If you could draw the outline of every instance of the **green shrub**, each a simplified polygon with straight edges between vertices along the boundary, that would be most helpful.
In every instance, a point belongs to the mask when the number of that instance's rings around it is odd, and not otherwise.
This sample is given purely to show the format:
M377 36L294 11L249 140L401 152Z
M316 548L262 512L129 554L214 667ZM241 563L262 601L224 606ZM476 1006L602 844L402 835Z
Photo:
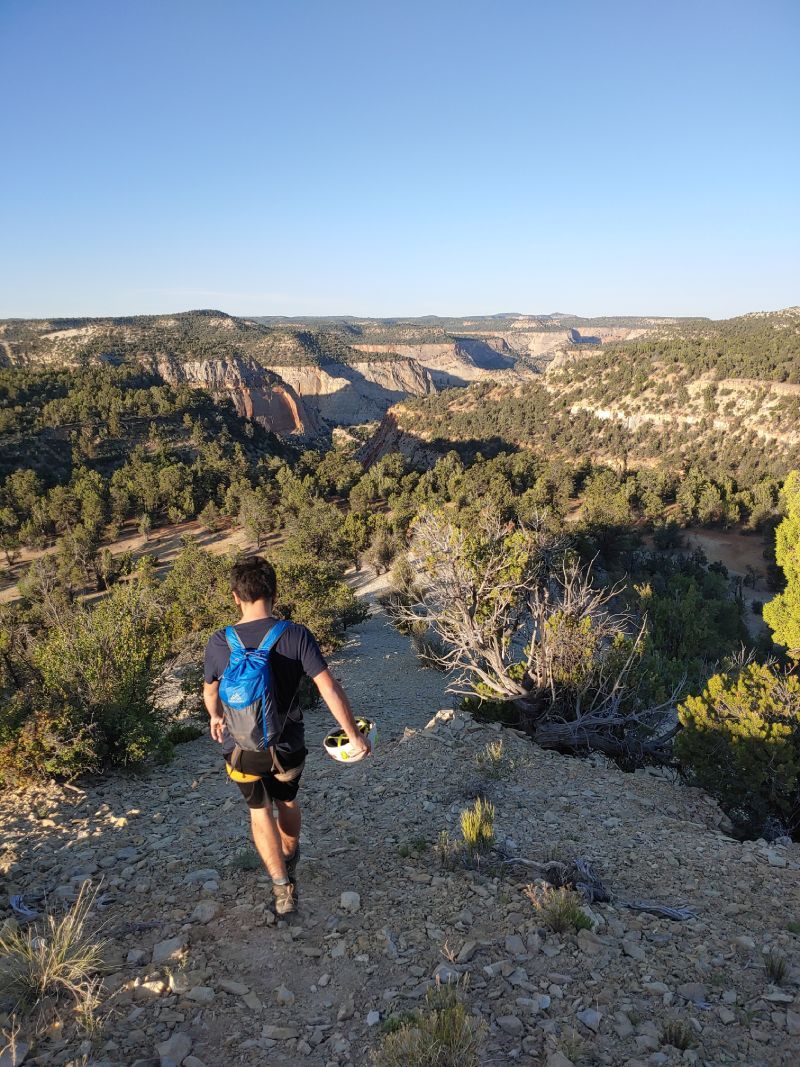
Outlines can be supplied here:
M682 730L677 739L677 751L684 767L694 781L717 797L728 812L741 823L757 831L769 815L777 815L792 832L800 827L800 678L778 671L772 666L753 663L712 677L701 695L688 697L678 708Z
M0 715L0 763L4 782L18 782L41 775L73 776L102 769L106 764L137 765L153 754L164 756L171 750L166 737L166 720L154 701L154 682L167 648L167 634L154 586L142 579L114 586L108 596L92 609L81 603L74 604L48 629L43 629L32 641L22 668L26 673L26 684L1 706Z
M458 861L461 854L461 846L456 842L452 841L447 830L441 830L435 843L433 848L435 856L442 867L448 870L454 869Z
M340 579L340 565L323 560L292 555L283 547L272 560L276 567L278 583L277 604L281 613L311 630L323 647L330 648L340 643L344 628L362 621L366 616L367 610L347 585Z
M176 556L162 586L161 597L165 606L165 617L173 648L179 648L190 637L201 643L215 630L230 622L236 613L230 590L229 576L232 559L228 556L214 555L200 547L193 538L183 537L181 549Z
M475 759L476 766L488 777L494 779L503 778L513 768L513 763L506 753L503 739L497 739L487 743L484 749L476 754Z
M262 869L263 865L258 853L253 849L249 847L245 847L233 854L230 859L230 865L238 870L245 871L252 871Z
M167 739L171 745L177 745L187 743L197 739L205 735L207 731L205 727L197 723L185 722L175 724L170 727L167 733Z
M399 543L396 536L388 529L382 526L377 529L371 544L365 554L365 561L374 568L378 575L389 570L399 549Z

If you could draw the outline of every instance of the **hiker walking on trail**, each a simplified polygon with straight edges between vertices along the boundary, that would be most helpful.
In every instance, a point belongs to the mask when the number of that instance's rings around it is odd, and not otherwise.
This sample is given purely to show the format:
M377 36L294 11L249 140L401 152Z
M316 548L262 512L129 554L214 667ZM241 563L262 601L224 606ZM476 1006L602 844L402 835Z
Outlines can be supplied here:
M296 868L298 859L301 812L296 799L306 756L303 717L298 704L298 687L304 674L312 678L330 711L350 739L353 762L370 754L370 745L359 730L344 690L331 674L314 636L306 627L275 618L272 613L276 594L276 574L271 564L259 556L247 556L232 566L231 591L241 617L238 623L215 632L206 646L204 696L212 738L221 744L228 775L237 784L249 808L254 843L272 880L276 914L287 915L297 908Z

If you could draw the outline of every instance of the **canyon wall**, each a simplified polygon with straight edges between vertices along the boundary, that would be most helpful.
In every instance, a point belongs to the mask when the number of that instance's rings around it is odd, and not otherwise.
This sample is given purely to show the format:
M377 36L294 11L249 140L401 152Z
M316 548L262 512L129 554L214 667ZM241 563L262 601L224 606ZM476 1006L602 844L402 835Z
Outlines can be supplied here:
M185 361L168 358L150 361L151 368L172 385L184 384L205 389L214 395L229 397L239 414L253 419L279 435L323 436L332 425L348 426L381 419L390 406L408 395L423 396L436 391L431 377L414 359L376 360L353 364L330 363L265 367L249 358L229 358Z

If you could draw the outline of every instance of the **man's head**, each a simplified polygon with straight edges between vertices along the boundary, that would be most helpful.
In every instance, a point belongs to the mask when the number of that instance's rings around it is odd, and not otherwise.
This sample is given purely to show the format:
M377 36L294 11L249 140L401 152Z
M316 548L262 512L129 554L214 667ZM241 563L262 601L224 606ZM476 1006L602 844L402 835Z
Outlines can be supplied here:
M235 602L239 605L251 603L262 600L272 604L276 593L276 575L273 566L266 560L259 556L251 555L243 558L233 565L231 572L231 588Z

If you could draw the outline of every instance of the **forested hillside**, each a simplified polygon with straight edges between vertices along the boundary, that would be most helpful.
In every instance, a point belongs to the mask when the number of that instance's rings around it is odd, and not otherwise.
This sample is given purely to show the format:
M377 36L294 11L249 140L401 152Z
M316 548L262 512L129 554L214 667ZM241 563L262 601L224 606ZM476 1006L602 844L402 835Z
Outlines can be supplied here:
M787 313L773 316L757 316L672 331L661 336L568 355L554 362L545 376L514 388L477 383L465 391L448 391L427 399L407 400L393 409L367 457L398 447L423 461L454 446L463 453L527 447L568 461L606 463L620 473L635 467L656 468L674 476L695 469L726 485L729 496L735 487L752 490L765 480L780 478L800 461L800 316Z
M348 348L344 332L331 328L323 330L298 326L269 327L253 320L237 318L212 309L165 316L138 316L127 318L101 319L7 320L0 324L0 348L5 350L6 360L14 362L83 362L98 358L115 361L146 358L217 359L237 357L252 358L266 365L299 365L357 361L359 357Z

